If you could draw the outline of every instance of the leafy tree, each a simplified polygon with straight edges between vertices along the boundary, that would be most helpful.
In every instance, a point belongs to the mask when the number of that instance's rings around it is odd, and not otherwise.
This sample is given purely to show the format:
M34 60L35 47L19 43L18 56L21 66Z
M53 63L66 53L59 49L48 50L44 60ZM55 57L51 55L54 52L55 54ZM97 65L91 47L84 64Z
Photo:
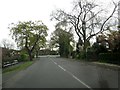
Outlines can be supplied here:
M16 43L17 42L18 47L22 48L20 49L25 48L29 56L29 59L32 60L34 53L33 53L35 49L38 44L39 41L43 41L44 43L44 40L47 35L47 30L48 30L47 26L42 23L42 21L33 21L35 22L31 21L26 21L28 22L19 22L16 24L12 23L10 27L9 27L11 32L12 38L15 39Z
M42 38L42 39L38 41L36 46L34 52L36 56L37 57L38 57L40 49L43 48L47 47L46 46L46 43L47 41L45 37Z
M109 45L109 49L114 52L119 52L120 54L120 31L116 31L110 30L110 32L111 33L107 34L107 40L105 41L107 41Z
M51 40L51 44L54 46L59 47L59 53L61 57L69 57L73 49L72 45L69 44L72 42L74 42L73 35L72 33L66 31L59 27L59 25L57 26L56 24L56 29L52 34Z
M112 30L108 30L110 31L105 34L99 35L97 38L97 43L99 43L99 44L104 46L108 48L109 50L114 52L115 50L116 52L120 50L120 32L118 31Z

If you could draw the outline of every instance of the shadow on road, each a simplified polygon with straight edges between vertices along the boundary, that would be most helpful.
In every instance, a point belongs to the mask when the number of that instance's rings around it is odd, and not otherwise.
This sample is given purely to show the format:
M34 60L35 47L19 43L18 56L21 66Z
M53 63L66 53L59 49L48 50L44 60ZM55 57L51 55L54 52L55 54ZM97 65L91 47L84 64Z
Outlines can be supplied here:
M107 80L106 80L104 76L104 72L100 69L97 73L98 73L98 81L100 88L107 88L107 90L111 90L109 86L109 84ZM108 75L108 77L109 77L109 76Z

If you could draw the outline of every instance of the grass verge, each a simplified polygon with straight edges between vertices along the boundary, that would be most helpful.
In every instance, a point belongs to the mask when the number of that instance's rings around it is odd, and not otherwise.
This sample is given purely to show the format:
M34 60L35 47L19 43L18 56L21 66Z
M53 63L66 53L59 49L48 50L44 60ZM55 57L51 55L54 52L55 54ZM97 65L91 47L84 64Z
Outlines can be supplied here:
M26 61L28 62L24 62L24 63L17 66L9 67L2 70L3 75L5 73L7 73L15 71L19 71L25 69L31 65L32 65L34 61Z

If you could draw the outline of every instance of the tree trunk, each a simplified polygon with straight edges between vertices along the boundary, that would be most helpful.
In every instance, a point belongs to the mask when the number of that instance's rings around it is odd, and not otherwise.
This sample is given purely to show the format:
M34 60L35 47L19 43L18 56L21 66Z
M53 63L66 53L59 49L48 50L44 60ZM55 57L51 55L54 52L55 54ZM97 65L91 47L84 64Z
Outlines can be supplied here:
M39 55L39 51L36 51L36 57L37 59Z
M86 60L87 58L86 57L87 53L86 48L87 50L87 46L86 33L86 22L84 21L83 20L82 25L83 37L83 49L85 56Z
M87 44L86 37L86 24L84 20L82 23L82 25L83 37L83 49L86 54L86 49L87 47L86 42Z
M30 51L28 52L29 56L29 60L32 61L33 60L32 56L32 52Z

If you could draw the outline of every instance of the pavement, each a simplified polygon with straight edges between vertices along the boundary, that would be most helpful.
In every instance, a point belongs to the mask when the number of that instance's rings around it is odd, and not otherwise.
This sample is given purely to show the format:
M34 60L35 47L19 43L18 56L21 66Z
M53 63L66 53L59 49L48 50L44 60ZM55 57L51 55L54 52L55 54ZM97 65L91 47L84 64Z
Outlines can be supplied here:
M103 67L104 68L115 70L119 71L118 70L120 71L120 66L115 64L104 63L100 62L92 62L92 64Z
M72 60L68 60L64 58L61 58L49 56L41 56L43 57L39 57L39 59L32 65L28 68L17 73L6 79L6 75L3 75L3 80L2 85L3 83L3 88L86 88L89 90L94 90L94 88L119 88L119 82L120 78L119 77L120 71L106 68L103 68L98 65L92 65L86 62L80 62ZM8 76L10 76L9 74Z

